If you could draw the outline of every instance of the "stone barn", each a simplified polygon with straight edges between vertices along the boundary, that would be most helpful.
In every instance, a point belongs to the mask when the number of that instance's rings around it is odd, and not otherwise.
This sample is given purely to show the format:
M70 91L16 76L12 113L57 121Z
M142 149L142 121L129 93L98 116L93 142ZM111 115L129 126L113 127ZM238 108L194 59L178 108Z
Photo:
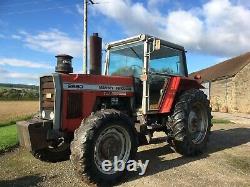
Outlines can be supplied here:
M200 74L202 79L203 84L206 85L206 94L208 92L213 112L214 111L229 112L233 112L250 113L250 52L245 54L244 54L225 61L205 69L190 74L190 77L194 77L195 74Z

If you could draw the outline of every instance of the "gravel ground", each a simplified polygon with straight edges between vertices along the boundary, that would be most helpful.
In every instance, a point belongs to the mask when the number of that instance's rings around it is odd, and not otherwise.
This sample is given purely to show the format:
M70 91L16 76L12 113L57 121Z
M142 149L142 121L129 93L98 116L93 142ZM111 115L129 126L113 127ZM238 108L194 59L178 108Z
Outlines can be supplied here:
M214 125L207 152L201 156L192 158L185 158L176 153L172 152L168 145L160 138L156 140L160 143L140 147L137 159L145 160L149 159L150 163L144 176L140 176L136 173L131 173L124 177L123 181L118 185L123 186L198 186L250 186L250 119L248 124L216 124ZM24 150L16 148L13 152L0 156L0 187L19 186L44 186L48 187L63 186L67 187L76 186L89 186L80 181L75 175L70 161L55 163L47 163L34 159L31 154ZM160 133L156 135L159 137L164 135Z

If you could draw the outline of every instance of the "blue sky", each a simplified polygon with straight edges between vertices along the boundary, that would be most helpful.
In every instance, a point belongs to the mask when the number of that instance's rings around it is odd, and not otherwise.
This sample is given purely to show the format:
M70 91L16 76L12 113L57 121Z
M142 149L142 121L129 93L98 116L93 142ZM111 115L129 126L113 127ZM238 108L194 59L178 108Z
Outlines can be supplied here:
M250 14L250 5L249 0L146 0L94 0L100 4L89 6L89 34L97 31L105 43L141 33L146 33L158 36L164 39L184 46L187 51L187 57L189 72L191 72L208 67L231 57L250 51L250 26L249 22ZM66 53L74 56L73 62L75 72L81 72L82 66L82 32L83 28L82 19L82 0L0 0L0 82L33 84L37 84L39 76L53 72L56 60L54 56L60 53Z

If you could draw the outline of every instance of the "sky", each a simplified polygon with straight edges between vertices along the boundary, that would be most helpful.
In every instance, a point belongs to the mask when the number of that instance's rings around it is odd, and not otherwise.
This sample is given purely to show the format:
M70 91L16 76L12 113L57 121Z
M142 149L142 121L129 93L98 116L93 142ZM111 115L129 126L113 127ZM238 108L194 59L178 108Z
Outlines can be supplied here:
M249 22L250 14L250 0L132 0L93 0L98 3L94 5L89 5L89 24L88 33L98 32L103 39L103 44L135 35L144 33L156 36L168 41L184 46L186 50L188 68L190 73L210 66L230 58L250 51L250 26ZM82 43L83 21L83 4L82 0L0 0L0 82L11 83L38 84L38 77L44 75L52 73L56 64L55 56L60 53L64 53L74 56L73 60L74 72L80 73L82 70Z

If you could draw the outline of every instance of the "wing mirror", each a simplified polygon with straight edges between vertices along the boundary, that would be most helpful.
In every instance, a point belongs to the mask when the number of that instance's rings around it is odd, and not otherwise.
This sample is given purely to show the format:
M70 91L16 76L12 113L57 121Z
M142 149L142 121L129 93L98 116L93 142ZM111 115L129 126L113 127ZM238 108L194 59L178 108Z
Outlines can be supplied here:
M153 51L158 50L160 50L161 46L161 41L158 39L154 39L153 44Z

